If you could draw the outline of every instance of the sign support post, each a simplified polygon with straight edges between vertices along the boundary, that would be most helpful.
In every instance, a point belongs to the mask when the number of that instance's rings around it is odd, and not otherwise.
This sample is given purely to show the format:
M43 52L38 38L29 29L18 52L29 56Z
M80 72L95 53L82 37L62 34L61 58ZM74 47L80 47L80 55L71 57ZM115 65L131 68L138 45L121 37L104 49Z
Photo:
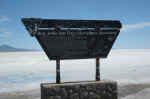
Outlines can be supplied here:
M60 83L61 82L60 79L60 59L58 57L56 60L56 83Z
M99 57L96 57L96 81L99 81L100 79L100 70L99 65L100 67L100 61L99 63L100 59Z

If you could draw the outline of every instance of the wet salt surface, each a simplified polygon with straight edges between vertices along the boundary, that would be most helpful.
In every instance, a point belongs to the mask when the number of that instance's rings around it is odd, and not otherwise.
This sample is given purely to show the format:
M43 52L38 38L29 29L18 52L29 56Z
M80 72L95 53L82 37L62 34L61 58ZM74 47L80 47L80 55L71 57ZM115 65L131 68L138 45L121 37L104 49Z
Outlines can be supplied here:
M47 82L55 82L55 61L49 61L46 55L42 52L9 52L5 53L0 53L0 92L17 91L21 91L34 89L40 87L40 83ZM112 50L107 59L102 59L100 60L101 66L100 65L101 74L101 78L103 79L116 80L120 83L148 83L150 80L149 78L150 74L150 60L149 62L150 56L150 49L142 49L138 50ZM95 78L95 60L93 59L83 59L81 60L71 60L61 61L61 73L62 81L75 81L80 80L78 81L89 80L94 80Z
M137 93L130 94L126 96L122 97L119 97L119 99L149 99L150 95L150 88L146 88L142 90L137 92ZM129 90L129 89L128 88L128 90Z

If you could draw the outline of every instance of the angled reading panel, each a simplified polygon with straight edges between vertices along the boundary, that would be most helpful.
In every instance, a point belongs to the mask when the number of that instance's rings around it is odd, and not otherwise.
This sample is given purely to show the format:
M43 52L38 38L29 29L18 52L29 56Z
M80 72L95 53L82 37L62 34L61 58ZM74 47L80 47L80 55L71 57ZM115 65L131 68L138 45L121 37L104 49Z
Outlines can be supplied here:
M46 19L41 19L27 18L23 18L22 21L24 24L29 33L33 36L35 36L44 50L49 58L49 59L56 60L57 58L64 59L80 59L93 58L97 57L106 58L108 54L111 49L113 44L117 37L120 31L121 25L122 24L118 21L102 20L66 20Z

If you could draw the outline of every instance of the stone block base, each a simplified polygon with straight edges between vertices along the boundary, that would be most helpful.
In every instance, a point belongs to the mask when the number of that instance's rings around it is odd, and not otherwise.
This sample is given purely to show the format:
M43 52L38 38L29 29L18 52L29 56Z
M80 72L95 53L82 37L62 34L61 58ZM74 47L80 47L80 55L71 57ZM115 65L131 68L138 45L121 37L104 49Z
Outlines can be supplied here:
M89 82L79 82L63 83L59 84L45 83L41 84L41 99L117 99L117 84L116 82L108 81L91 81Z

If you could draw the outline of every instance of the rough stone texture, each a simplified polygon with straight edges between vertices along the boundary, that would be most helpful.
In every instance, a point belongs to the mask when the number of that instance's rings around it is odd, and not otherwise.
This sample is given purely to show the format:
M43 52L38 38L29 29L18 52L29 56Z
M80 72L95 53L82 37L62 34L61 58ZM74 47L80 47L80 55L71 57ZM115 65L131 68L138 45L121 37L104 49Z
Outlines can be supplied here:
M47 83L41 84L41 99L117 99L117 84L116 82L108 81L94 81L92 82L75 82L69 83L53 84Z

